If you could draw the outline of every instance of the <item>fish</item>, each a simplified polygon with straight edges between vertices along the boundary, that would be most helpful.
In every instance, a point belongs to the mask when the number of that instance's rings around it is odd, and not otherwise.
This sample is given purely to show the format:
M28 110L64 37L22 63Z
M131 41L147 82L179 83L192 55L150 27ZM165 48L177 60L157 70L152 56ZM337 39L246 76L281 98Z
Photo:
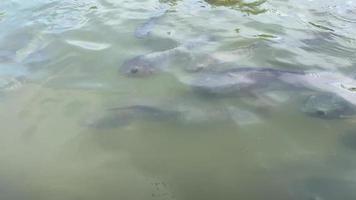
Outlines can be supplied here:
M188 85L196 92L200 94L208 95L213 96L234 96L238 95L243 92L256 89L267 88L277 82L280 82L279 77L285 74L295 74L297 75L305 73L302 71L298 71L268 68L239 67L229 69L217 71L206 71L199 73L194 74L194 78L184 77L179 77L179 80L183 83Z
M195 73L193 77L181 77L179 81L190 86L199 93L214 94L220 95L225 94L235 95L240 92L246 90L250 90L262 88L268 88L271 86L285 86L285 88L297 88L334 94L344 99L354 105L356 105L356 80L339 72L317 71L289 70L271 68L247 67L236 67L231 69L216 71L211 71L199 73Z
M333 94L342 98L356 107L356 80L353 78L343 74L339 72L321 71L310 71L303 74L285 74L279 78L285 83L293 85L300 88L305 88L314 91L329 93Z
M136 56L128 60L124 61L124 62L120 68L120 72L125 75L129 77L145 77L150 76L156 74L163 69L170 58L171 57L178 53L175 49L165 51L152 53L146 55L142 55Z
M149 21L147 21L136 29L134 35L138 38L144 38L149 36L151 32L155 25L156 25L157 21L159 21L160 17L152 17L147 20Z
M161 6L156 13L145 22L141 25L135 29L134 33L135 37L139 38L141 39L149 36L159 20L168 12L169 8L168 6Z
M245 96L251 94L258 97L267 91L284 90L286 91L291 90L308 92L313 94L307 96L300 109L304 113L310 116L325 119L338 119L351 117L356 114L356 80L339 72L315 71L291 70L268 68L246 67L240 67L219 71L211 71L199 73L195 73L193 77L181 77L179 81L191 87L195 93L202 95L218 97L231 96Z
M355 114L356 112L355 106L354 106L348 102L344 99L332 93L319 93L317 94L308 96L305 101L301 109L302 112L314 117L325 119L332 119L347 118Z
M158 107L145 105L131 105L131 106L112 108L106 111L103 115L98 117L94 119L91 119L86 123L88 127L96 129L112 129L117 128L124 127L136 122L143 121L159 122L166 121L164 122L171 121L175 121L180 119L181 115L179 111L164 109Z
M176 58L180 58L185 57L188 59L190 56L190 51L197 49L197 48L208 44L214 41L214 37L207 35L202 35L195 38L188 40L182 44L174 48L162 51L154 52L143 55L139 55L124 61L120 67L119 72L129 77L147 77L158 73L159 72L167 70L169 67L169 63Z
M199 125L201 124L221 122L231 123L238 126L244 126L256 124L263 122L262 118L255 112L243 109L233 106L226 106L222 109L210 108L208 109L196 106L189 107L163 108L160 106L142 105L138 104L136 105L132 105L121 107L108 109L92 118L86 120L84 124L89 128L101 130L107 130L119 128L123 128L135 123L145 122L160 123L167 123L171 122L183 126Z

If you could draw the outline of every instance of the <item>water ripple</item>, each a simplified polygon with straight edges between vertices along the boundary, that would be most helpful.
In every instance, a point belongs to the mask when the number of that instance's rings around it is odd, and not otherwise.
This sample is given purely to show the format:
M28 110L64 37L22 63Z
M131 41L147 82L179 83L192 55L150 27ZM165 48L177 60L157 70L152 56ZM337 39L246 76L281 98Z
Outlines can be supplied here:
M85 41L77 40L66 40L67 43L71 45L79 47L85 49L89 50L98 51L106 49L110 47L111 45L107 43L101 43Z

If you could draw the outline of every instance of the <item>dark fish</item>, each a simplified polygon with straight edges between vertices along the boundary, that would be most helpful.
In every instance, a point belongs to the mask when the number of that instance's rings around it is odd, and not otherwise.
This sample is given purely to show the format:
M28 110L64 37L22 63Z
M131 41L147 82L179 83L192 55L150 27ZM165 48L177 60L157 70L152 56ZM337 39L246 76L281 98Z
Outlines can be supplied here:
M135 105L133 106L123 107L111 109L104 113L103 116L97 118L93 120L91 120L86 124L90 127L98 129L109 129L121 127L128 125L135 122L142 121L152 121L159 122L164 121L166 122L172 120L172 121L177 120L181 117L181 113L177 111L171 110L167 110L156 107L151 106L139 105Z

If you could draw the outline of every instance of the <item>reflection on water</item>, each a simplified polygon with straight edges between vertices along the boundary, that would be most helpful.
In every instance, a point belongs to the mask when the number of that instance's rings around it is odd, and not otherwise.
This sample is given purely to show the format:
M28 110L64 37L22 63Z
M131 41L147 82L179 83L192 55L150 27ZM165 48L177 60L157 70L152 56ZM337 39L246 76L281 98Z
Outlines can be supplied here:
M355 54L356 50L355 1L306 1L174 0L117 1L113 0L28 0L5 0L0 5L0 160L0 199L8 200L113 199L147 199L158 200L179 199L318 200L356 200L356 161L354 157L356 147L355 118L356 105Z
M208 3L212 5L221 6L229 6L233 8L236 8L242 12L244 12L250 14L258 14L266 12L268 10L259 8L259 6L266 2L267 0L248 1L247 2L242 0L204 0Z

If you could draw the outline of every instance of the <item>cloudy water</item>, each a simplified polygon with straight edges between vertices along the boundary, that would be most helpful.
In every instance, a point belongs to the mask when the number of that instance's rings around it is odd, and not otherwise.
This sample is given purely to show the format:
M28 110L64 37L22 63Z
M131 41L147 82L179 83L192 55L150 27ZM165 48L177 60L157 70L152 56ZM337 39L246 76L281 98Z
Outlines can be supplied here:
M206 200L229 199L252 200L356 200L356 0L256 0L143 0L139 1L93 0L1 0L0 8L0 200L131 200Z

